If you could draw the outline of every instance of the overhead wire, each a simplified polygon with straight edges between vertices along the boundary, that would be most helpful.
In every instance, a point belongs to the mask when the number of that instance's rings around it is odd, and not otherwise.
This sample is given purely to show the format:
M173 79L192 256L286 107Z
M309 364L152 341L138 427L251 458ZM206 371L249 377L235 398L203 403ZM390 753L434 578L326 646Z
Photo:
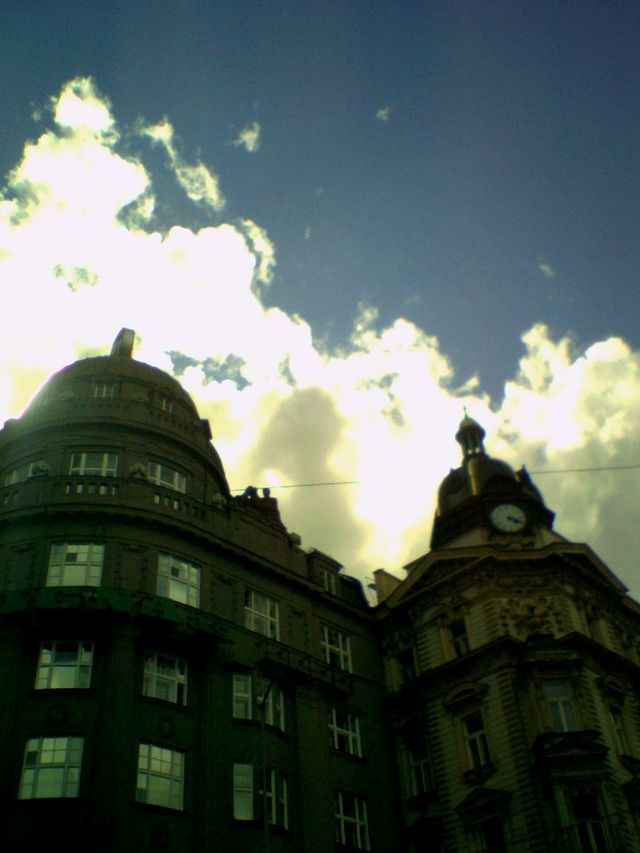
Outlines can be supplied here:
M629 470L640 469L640 463L634 464L601 466L595 466L555 469L544 469L528 471L529 474L537 476L549 474L578 473L584 473L608 471L621 470ZM275 484L267 486L261 486L256 488L281 489L305 488L329 486L352 485L360 485L363 481L348 480L350 481L328 481L304 483L282 484ZM234 489L229 490L232 492L244 492L246 488Z

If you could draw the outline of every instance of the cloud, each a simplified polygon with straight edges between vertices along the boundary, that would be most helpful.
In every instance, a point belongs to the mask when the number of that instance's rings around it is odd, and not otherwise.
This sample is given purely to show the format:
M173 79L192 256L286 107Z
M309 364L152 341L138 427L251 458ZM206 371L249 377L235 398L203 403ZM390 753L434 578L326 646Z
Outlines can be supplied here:
M549 279L555 277L556 273L554 269L550 265L545 262L541 260L538 264L538 268L542 273L545 278Z
M223 201L213 169L202 163L190 167L177 152L174 130L168 119L134 132L118 125L110 104L84 77L66 84L51 103L50 126L25 147L0 196L0 286L12 313L0 339L0 419L18 415L36 389L50 374L81 355L107 352L120 326L134 327L141 338L136 357L165 369L187 365L179 377L211 424L232 487L354 480L356 484L275 490L286 526L302 535L304 545L331 553L362 578L381 565L393 571L427 549L436 492L443 475L460 461L454 437L464 404L487 429L487 450L515 465L537 470L616 466L640 460L640 355L619 338L608 338L580 351L568 337L553 338L546 327L537 324L523 334L524 353L499 405L488 398L475 377L457 377L439 340L402 317L381 325L375 306L360 305L348 343L338 352L322 348L306 320L279 309L273 280L277 251L265 230L252 220L220 222ZM638 596L640 585L635 555L640 549L640 529L636 518L640 495L636 472L611 469L592 473L541 474L534 477L557 516L557 529L570 538L589 541ZM215 220L196 230L178 224L161 233L152 226L157 189L143 137L163 147L178 182L193 203ZM271 282L270 308L261 299Z
M217 176L200 161L194 165L189 165L185 162L177 151L174 139L174 130L168 119L164 118L161 122L154 125L142 127L140 132L154 143L163 146L168 157L170 166L178 183L182 188L189 199L206 207L215 212L221 211L225 205L225 200L221 192Z
M232 144L237 147L244 147L247 152L254 153L258 151L260 146L261 128L258 122L254 123L240 130Z
M378 109L375 114L375 119L379 121L385 122L385 123L389 121L391 109L389 106L385 106Z

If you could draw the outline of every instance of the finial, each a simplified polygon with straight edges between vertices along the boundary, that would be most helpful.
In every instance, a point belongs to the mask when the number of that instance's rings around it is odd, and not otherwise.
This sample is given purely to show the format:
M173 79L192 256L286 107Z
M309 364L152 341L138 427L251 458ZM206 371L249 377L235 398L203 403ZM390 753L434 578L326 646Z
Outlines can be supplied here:
M111 356L117 356L131 358L135 339L135 331L127 328L122 328L119 332L114 341L111 351Z

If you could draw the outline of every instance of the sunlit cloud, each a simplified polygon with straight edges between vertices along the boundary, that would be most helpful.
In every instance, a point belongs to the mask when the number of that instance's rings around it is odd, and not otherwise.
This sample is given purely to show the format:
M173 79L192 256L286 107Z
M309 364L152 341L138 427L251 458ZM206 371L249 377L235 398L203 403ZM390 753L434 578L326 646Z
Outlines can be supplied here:
M225 200L220 190L218 177L206 166L201 161L193 165L188 165L177 151L174 140L174 130L169 120L165 118L160 122L154 125L142 127L141 133L154 143L162 146L167 154L170 166L178 183L182 188L190 200L201 204L215 212L222 210L225 205Z
M248 153L254 153L259 150L261 138L261 128L258 122L253 122L252 124L240 130L237 136L232 143L235 147L243 147Z
M381 566L393 571L428 548L436 491L443 476L460 461L454 437L464 406L487 428L487 450L514 465L536 470L615 466L640 460L640 354L615 337L581 350L567 337L554 338L546 327L537 324L523 334L524 354L500 401L491 401L475 376L457 376L442 341L402 317L382 324L375 306L362 304L354 318L351 337L340 350L323 347L306 319L278 309L274 273L278 253L265 229L252 220L220 222L224 201L212 166L187 164L177 152L174 129L168 119L129 130L118 123L108 100L85 78L67 83L49 105L49 126L25 146L0 195L0 285L12 313L0 339L0 417L17 416L40 384L53 372L81 355L106 353L121 326L135 327L140 339L135 357L171 371L180 352L190 364L179 377L211 424L232 487L352 481L356 484L275 490L286 526L302 535L303 545L331 553L361 578ZM640 547L635 508L640 501L640 487L635 472L608 470L591 474L537 475L535 479L557 517L557 530L571 538L589 541L635 591L640 592L635 556ZM161 233L152 225L157 190L145 138L162 147L186 197L212 216L212 223L196 229L178 224ZM261 300L270 285L269 308Z

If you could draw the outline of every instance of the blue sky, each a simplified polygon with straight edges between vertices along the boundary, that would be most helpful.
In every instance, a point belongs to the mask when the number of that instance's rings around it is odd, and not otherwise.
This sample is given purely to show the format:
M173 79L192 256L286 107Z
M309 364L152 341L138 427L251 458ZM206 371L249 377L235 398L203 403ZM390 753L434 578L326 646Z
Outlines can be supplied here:
M631 3L419 2L108 2L58 3L5 3L0 38L4 69L2 173L19 159L22 142L34 134L30 105L41 105L63 82L78 75L91 75L125 124L170 115L185 156L200 156L217 171L228 202L227 215L249 216L267 230L277 249L278 269L269 299L287 310L300 313L334 346L346 342L359 301L377 306L384 322L403 315L440 338L462 380L475 371L495 397L523 351L518 337L534 321L545 321L558 336L570 330L582 346L613 333L639 344L636 303L640 275L638 225L640 111L639 64L640 8ZM254 156L228 144L235 132L255 121L261 125L261 146ZM162 200L166 222L184 215L168 179ZM374 118L387 107L388 121Z
M451 438L465 401L494 435L494 451L532 467L640 461L631 433L613 426L638 414L640 122L640 6L625 2L311 2L112 2L5 2L0 10L0 168L8 211L17 199L30 216L73 209L75 218L50 220L60 249L41 247L49 267L34 273L20 240L47 240L13 224L0 234L0 256L13 259L0 281L11 299L19 281L39 278L46 305L68 318L56 330L83 329L66 350L51 329L33 338L17 322L16 343L0 364L15 386L3 410L10 414L44 376L87 348L107 345L104 303L113 306L112 326L135 324L148 359L163 364L163 349L182 353L202 374L187 377L200 406L210 408L236 481L380 478L380 458L390 458L384 487L405 490L417 506L406 523L385 528L384 509L363 492L344 499L357 534L336 535L337 557L347 559L349 535L354 536L355 563L407 559L428 540L424 518L433 512L399 476L418 433L429 464L421 474L429 496L458 453ZM97 243L132 237L113 230L144 192L153 203L137 223L149 240L118 272L136 283L141 301L118 291L108 259L87 248L86 222ZM305 434L306 456L322 446L322 464L308 468L281 455L270 430L300 404L298 394L324 411L334 445L323 434ZM259 355L222 341L226 326L196 333L170 307L182 300L185 318L197 312L202 288L210 290L206 311L223 318L238 338L257 337L291 380L286 388L258 375ZM112 116L92 139L115 177L99 180L98 154L89 177L82 120L55 118L66 87L73 79L89 80L73 97ZM607 545L617 528L606 517L616 478L592 493L597 509L583 537ZM583 521L567 482L548 486L573 536ZM67 197L55 161L63 145L68 142L68 184L97 181L91 198ZM150 270L167 262L169 248L190 272L170 277L159 302ZM235 233L268 271L246 282ZM47 164L32 173L25 152L55 138ZM218 230L206 277L197 260L211 228ZM95 286L91 295L80 279L56 292L61 274L78 269ZM310 506L282 496L301 530ZM232 392L211 385L231 364L237 381ZM260 425L250 434L240 428L244 410ZM353 397L338 389L340 372L351 377ZM598 415L592 402L610 393L609 410ZM122 178L124 209L108 194ZM279 464L256 463L259 448L270 451ZM320 538L339 524L333 519L308 534ZM327 366L321 382L310 363ZM192 190L197 180L208 182L205 194ZM383 539L404 544L384 550ZM103 129L117 128L117 144ZM277 353L269 333L284 343ZM330 551L332 542L310 542Z

